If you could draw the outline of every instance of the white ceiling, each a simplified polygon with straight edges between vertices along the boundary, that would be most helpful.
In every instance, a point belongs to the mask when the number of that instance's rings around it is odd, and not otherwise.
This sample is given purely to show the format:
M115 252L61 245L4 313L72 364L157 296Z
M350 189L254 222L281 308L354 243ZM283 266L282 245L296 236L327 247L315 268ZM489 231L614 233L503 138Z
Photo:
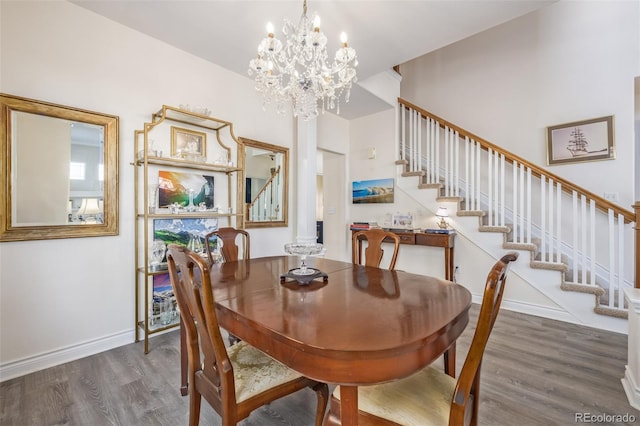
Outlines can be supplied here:
M308 16L317 12L322 20L321 28L329 40L328 46L330 54L338 48L340 32L345 31L349 36L349 45L357 51L359 64L357 70L360 81L437 49L545 6L558 0L308 0ZM73 3L242 75L247 76L249 60L255 56L258 43L265 35L266 22L271 21L276 28L276 36L281 37L281 27L285 19L297 24L302 13L302 0L265 0L261 1L229 0L129 0L125 1L105 0L71 0ZM363 89L358 87L353 90L349 104L341 103L340 115L348 119L354 118L388 108L383 102Z

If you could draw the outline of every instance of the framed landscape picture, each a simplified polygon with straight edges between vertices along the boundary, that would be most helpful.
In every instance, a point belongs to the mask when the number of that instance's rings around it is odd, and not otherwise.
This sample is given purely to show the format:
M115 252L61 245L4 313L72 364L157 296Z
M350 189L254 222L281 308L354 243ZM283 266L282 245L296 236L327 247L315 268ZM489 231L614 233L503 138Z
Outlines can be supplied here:
M204 251L204 236L218 228L218 222L217 218L190 218L186 219L182 219L155 219L153 225L153 240L162 240L166 245L175 244L186 246L195 251Z
M387 178L385 179L378 179L358 181L352 181L352 200L353 204L368 203L394 203L394 178Z
M611 159L615 158L613 127L613 116L608 116L586 120L568 123L547 127L547 164L550 165L589 161Z

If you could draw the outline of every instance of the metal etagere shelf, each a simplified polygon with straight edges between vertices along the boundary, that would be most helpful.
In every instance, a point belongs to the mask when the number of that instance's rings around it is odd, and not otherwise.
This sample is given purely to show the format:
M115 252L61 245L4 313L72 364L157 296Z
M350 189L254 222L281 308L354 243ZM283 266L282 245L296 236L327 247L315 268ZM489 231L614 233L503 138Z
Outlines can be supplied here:
M179 326L179 315L169 289L160 294L154 294L154 280L162 279L168 281L166 265L151 265L149 252L155 237L155 221L172 221L178 223L187 220L206 220L224 226L244 227L244 216L237 206L241 206L242 199L239 191L242 168L237 167L239 143L234 134L232 123L214 118L199 112L163 105L160 110L152 114L152 122L145 123L143 129L135 131L134 145L135 217L135 317L136 341L144 340L144 352L149 353L149 336L166 331ZM183 206L158 206L156 195L160 170L170 173L202 173L216 176L212 188L217 206L198 206L187 211ZM197 135L197 150L179 151L176 131L188 135Z

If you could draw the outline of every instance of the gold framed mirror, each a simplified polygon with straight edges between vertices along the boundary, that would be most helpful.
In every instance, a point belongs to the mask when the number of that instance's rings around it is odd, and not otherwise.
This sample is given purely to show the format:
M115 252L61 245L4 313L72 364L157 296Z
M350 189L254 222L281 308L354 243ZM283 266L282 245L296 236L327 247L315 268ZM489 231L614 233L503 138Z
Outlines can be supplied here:
M118 165L119 117L0 93L0 134L2 179L0 183L0 242L118 235Z
M284 147L240 137L239 142L239 168L244 171L241 180L241 190L243 211L245 228L274 227L288 227L288 181L289 149Z

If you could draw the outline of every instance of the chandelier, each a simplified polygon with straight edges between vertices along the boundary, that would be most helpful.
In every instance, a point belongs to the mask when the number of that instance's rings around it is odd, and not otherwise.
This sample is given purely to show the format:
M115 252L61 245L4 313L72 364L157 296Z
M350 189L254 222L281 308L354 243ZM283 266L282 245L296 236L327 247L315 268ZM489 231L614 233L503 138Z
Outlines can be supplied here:
M342 33L340 38L342 45L337 51L332 63L328 63L328 56L326 48L327 38L320 30L320 20L316 13L312 22L307 16L307 2L304 0L302 16L297 27L285 19L283 32L285 39L284 44L274 36L274 28L271 23L267 23L267 37L262 40L258 46L258 56L250 61L249 76L255 75L256 90L263 95L263 109L267 104L275 103L278 113L284 113L286 103L291 103L293 115L308 120L318 116L318 103L323 111L334 109L339 114L340 97L344 94L345 102L349 101L351 85L357 81L355 68L357 64L356 53L354 49L348 46L346 33Z

